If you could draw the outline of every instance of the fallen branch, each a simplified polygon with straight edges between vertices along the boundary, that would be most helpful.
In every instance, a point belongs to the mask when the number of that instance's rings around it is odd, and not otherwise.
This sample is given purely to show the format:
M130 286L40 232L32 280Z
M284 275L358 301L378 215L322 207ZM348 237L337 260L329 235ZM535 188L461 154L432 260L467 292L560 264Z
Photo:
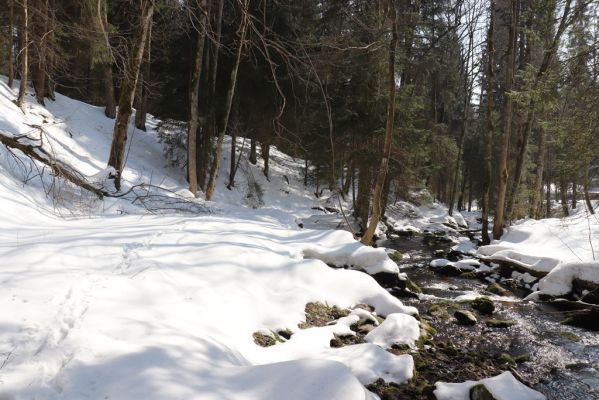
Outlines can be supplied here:
M40 145L29 144L21 142L20 139L24 139L35 142L38 139L33 139L27 136L18 136L6 135L3 131L0 135L0 143L11 149L17 149L30 158L47 165L55 176L61 177L70 182L96 195L101 199L104 197L111 197L110 193L102 188L98 188L89 182L79 173L70 166L63 162L57 159Z

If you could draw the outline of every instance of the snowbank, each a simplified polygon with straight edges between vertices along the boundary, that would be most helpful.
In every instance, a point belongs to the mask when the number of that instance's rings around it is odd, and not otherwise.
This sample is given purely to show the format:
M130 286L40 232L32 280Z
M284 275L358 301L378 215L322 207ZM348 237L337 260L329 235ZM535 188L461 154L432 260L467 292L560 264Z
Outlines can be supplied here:
M389 315L385 321L379 326L374 329L365 336L366 341L385 348L390 348L394 345L407 345L413 348L420 335L420 326L417 320L410 316L405 314L396 314Z
M470 389L479 384L483 384L493 396L497 400L544 400L547 398L542 394L529 388L514 378L510 372L505 372L497 376L477 381L468 381L461 383L451 383L439 382L435 384L434 394L438 400L470 400Z
M465 219L458 211L453 211L454 216L449 216L447 207L443 204L433 201L430 202L426 201L419 206L406 201L400 201L387 207L386 214L389 222L395 231L421 233L426 232L449 231L453 231L461 227L466 228L468 225Z
M596 260L599 255L599 218L589 215L582 204L568 217L561 219L529 220L523 220L508 229L500 241L494 241L491 245L479 247L478 255L489 261L505 262L520 268L525 272L537 276L544 276L539 282L539 289L541 293L557 296L566 294L572 291L574 281L579 280L599 285L599 264Z

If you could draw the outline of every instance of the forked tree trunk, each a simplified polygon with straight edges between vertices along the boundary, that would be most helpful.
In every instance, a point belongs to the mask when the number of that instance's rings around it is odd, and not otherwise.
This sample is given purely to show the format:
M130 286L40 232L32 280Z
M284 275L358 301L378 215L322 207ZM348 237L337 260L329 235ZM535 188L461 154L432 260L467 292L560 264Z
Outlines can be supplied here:
M503 234L503 230L508 174L507 166L509 147L509 139L511 135L513 110L511 92L513 87L515 55L515 39L517 34L518 4L518 0L511 0L511 13L507 54L506 58L507 62L505 82L503 113L503 132L501 136L501 141L498 166L498 185L493 230L493 239L500 239Z
M490 244L489 232L490 189L492 178L492 150L494 125L493 120L494 96L494 87L495 77L494 62L495 46L494 42L495 30L495 0L490 0L490 11L489 26L487 36L487 63L486 67L487 83L487 93L486 126L485 133L485 149L484 153L485 167L485 174L482 205L482 240L483 244Z
M115 188L120 191L121 181L121 177L124 165L125 151L129 121L132 111L139 72L143 57L147 33L152 20L153 9L154 5L153 0L141 0L140 5L140 16L139 23L136 30L133 48L129 59L125 68L125 73L123 77L118 111L115 122L111 147L108 162L108 166L115 168Z
M21 27L19 36L20 40L20 82L19 91L16 103L19 108L23 109L23 104L26 92L27 77L28 69L28 15L27 0L22 0L21 14Z
M12 88L14 77L14 44L13 37L14 15L14 0L8 0L9 10L9 21L7 33L7 75L8 79L7 84L9 88Z
M380 217L382 195L388 167L388 162L391 152L394 129L395 97L396 86L395 75L395 56L398 38L397 29L395 4L394 0L388 0L388 16L391 26L392 36L389 44L388 57L388 101L386 127L384 146L381 160L375 183L372 200L372 208L369 222L361 241L363 244L370 245Z
M246 34L248 18L247 0L244 1L242 13L243 13L240 31L240 41L237 49L235 61L231 72L225 105L225 110L217 141L214 157L212 161L209 178L206 190L206 200L211 200L215 189L216 177L218 171L224 138L227 129L232 103L236 85L237 75Z

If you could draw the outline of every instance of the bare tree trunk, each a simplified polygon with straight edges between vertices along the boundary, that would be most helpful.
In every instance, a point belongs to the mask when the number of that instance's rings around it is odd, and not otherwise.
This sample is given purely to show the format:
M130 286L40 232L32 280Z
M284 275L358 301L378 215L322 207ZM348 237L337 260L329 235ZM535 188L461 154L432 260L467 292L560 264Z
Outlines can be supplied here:
M482 207L482 240L483 244L490 244L489 232L490 189L492 178L492 150L494 125L493 120L494 96L494 85L495 77L494 62L495 46L494 42L495 32L495 0L490 0L490 11L489 26L487 36L487 63L486 67L487 83L487 101L486 118L485 141L485 150L484 154L485 166L485 174Z
M135 91L140 68L142 62L147 33L152 20L153 9L154 5L153 0L141 0L139 9L140 19L136 30L133 48L131 53L131 57L127 63L122 83L118 112L116 116L111 147L108 162L108 166L115 168L115 188L120 191L121 175L124 167L125 149L129 122L135 97Z
M261 142L261 153L264 163L264 165L263 172L266 178L269 179L269 175L270 153L270 143L263 141L265 142Z
M368 216L370 205L370 198L372 178L372 168L370 164L367 160L360 160L358 176L358 188L357 195L353 194L354 206L354 216L360 220L360 224L365 230L365 226L368 222Z
M538 220L541 214L540 209L542 208L543 184L543 177L545 165L545 133L543 128L539 126L538 135L538 147L536 161L536 167L535 180L533 186L533 197L531 203L530 216Z
M135 124L136 128L146 132L147 106L147 99L148 95L147 84L149 81L150 73L151 51L151 42L152 28L150 23L147 34L146 45L146 50L147 56L145 61L143 64L143 69L140 71L139 82L140 89L139 94L135 117Z
M590 214L595 214L590 197L589 192L590 181L589 176L589 169L587 166L583 184L584 197L586 206Z
M9 21L7 35L7 43L8 47L7 52L7 74L8 80L7 84L10 89L13 85L14 75L14 42L13 37L14 15L14 0L8 0L9 6Z
M560 180L560 199L564 218L565 217L569 215L569 214L567 198L567 190L568 186L566 181L563 177Z
M503 118L503 132L501 138L501 143L498 168L498 183L497 198L493 229L493 239L500 239L503 233L503 227L508 176L507 164L509 148L509 139L511 135L513 110L511 92L513 87L515 55L515 39L517 35L518 17L518 0L511 0L511 14L508 43L507 56L507 63L504 95Z
M194 61L194 65L190 87L190 116L188 125L187 140L187 161L189 188L190 192L196 196L198 188L197 163L196 157L197 153L197 134L199 123L199 113L198 109L199 103L199 91L201 74L206 32L205 33L206 19L203 10L206 6L206 0L198 0L196 5L199 22L198 36Z
M250 154L249 159L250 163L254 164L254 166L257 162L256 140L253 136L250 140ZM307 164L307 159L306 162Z
M206 200L211 200L214 192L216 177L218 171L224 138L227 129L229 117L236 85L237 75L246 34L248 21L248 17L247 0L245 0L243 6L242 14L243 13L240 31L240 41L237 50L235 61L231 72L225 105L225 112L223 118L222 125L217 140L216 150L212 161L208 183L206 190Z
M27 0L22 0L22 5L21 9L22 13L21 19L20 44L20 82L19 91L16 103L19 108L23 109L23 104L26 92L27 77L28 69L28 15Z
M33 28L37 41L37 54L38 58L34 70L33 78L32 80L36 95L36 99L39 104L44 105L46 86L47 67L46 63L47 49L48 11L48 0L41 0L37 12L40 22L33 25L37 28Z
M112 70L112 62L106 62L101 65L102 72L102 80L105 105L105 115L109 118L114 119L116 115L116 106L114 92L114 86ZM106 0L98 0L97 7L97 11L98 25L101 31L103 40L107 54L107 58L112 59L112 51L107 32L108 32L107 7Z
M395 77L395 56L398 38L397 29L395 4L394 0L388 0L388 17L391 25L392 35L389 45L388 56L388 101L386 127L385 139L383 152L374 188L372 200L372 208L369 223L361 241L363 244L370 245L380 217L382 194L388 167L388 162L391 152L394 129L395 97L396 86Z
M229 190L234 186L236 171L236 150L237 134L239 115L239 96L234 96L233 107L232 105L233 120L231 132L231 144L230 161L229 182L227 186ZM241 153L239 157L241 158Z
M576 209L577 205L577 194L578 196L577 189L577 183L576 179L573 179L572 184L571 204L572 209Z
M216 18L216 25L217 23L216 32L214 43L214 52L212 60L212 93L214 94L216 90L216 86L218 66L218 58L220 46L222 28L222 24L224 4L224 0L219 0L218 12Z
M546 182L546 205L545 214L546 218L550 218L551 216L551 184L549 174L545 174L547 175Z

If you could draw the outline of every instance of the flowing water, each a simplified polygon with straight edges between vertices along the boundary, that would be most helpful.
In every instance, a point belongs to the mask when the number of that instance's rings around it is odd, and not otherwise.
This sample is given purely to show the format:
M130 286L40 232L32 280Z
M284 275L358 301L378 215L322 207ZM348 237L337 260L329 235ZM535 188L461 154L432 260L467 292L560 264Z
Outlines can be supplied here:
M503 353L513 356L527 356L529 361L518 364L516 370L525 381L547 396L548 400L599 400L599 333L560 324L564 314L548 306L521 300L526 293L522 289L512 288L512 295L505 297L484 293L487 283L475 279L441 276L427 267L436 254L448 251L448 244L426 242L422 237L412 236L389 240L383 246L397 250L405 255L400 265L402 271L424 291L419 300L402 298L404 303L416 306L424 315L432 304L450 304L450 311L455 308L469 309L468 303L448 302L464 294L484 294L493 298L495 309L492 318L515 321L517 325L507 328L488 328L483 321L488 318L477 313L478 323L473 326L458 325L453 318L435 321L434 326L438 331L434 338L451 341L457 349L466 349L488 357L495 357Z

